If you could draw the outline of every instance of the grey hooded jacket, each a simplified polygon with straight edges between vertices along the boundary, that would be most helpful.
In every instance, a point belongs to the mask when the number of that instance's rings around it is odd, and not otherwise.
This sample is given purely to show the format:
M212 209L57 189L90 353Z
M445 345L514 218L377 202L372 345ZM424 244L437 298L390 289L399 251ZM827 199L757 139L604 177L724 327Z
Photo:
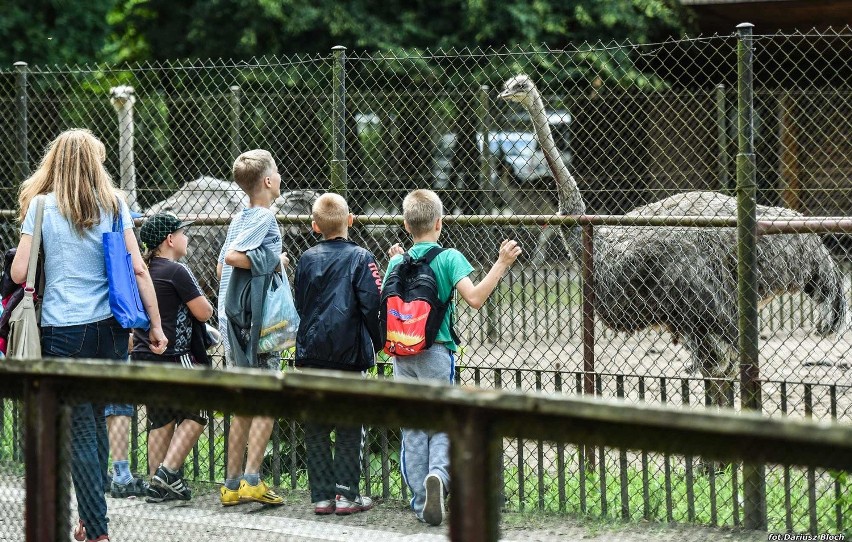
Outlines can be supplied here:
M280 262L278 253L262 246L245 252L251 263L251 269L234 268L226 291L225 310L228 321L228 340L235 365L239 367L258 367L257 350L262 324L264 299L275 271ZM243 340L245 330L249 330L248 341Z

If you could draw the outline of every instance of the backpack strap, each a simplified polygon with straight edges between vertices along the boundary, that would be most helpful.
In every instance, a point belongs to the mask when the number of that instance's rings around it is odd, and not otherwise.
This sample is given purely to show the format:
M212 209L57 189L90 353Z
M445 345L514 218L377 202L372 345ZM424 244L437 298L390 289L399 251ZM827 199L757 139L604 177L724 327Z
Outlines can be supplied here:
M436 256L445 250L444 248L438 246L432 248L423 255L419 260L428 265L433 261Z
M431 263L437 255L444 251L444 248L438 246L430 249L420 260L427 265ZM451 337L457 345L461 344L461 341L456 332L454 318L451 318L449 329ZM449 305L452 300L454 287L451 289L450 296L445 303L449 308Z

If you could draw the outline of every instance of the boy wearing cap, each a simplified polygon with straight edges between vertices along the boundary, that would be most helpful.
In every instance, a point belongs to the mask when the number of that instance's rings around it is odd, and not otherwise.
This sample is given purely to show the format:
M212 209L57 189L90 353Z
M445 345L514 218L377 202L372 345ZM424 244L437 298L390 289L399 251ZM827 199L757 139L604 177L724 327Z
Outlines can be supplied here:
M131 359L138 361L178 364L188 368L194 366L190 350L193 318L201 322L207 321L213 314L213 307L202 292L194 276L188 268L177 261L186 255L188 242L187 228L193 221L182 221L173 214L161 213L151 217L142 225L140 236L144 250L143 259L148 266L161 311L163 331L169 341L167 349L161 354L151 352L146 332L134 329ZM182 411L155 405L148 407L148 458L151 480L146 499L149 503L175 499L190 500L191 492L180 474L185 459L203 431L207 421L203 413Z

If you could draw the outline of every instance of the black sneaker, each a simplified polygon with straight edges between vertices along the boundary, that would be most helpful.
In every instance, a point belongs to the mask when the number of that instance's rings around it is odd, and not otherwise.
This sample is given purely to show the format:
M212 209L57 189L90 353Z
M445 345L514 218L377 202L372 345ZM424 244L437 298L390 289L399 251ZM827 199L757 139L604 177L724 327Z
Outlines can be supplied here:
M146 502L151 503L159 503L172 500L176 500L176 497L168 490L152 485L150 485L147 490L146 498Z
M121 484L114 481L110 482L110 488L109 493L112 498L133 498L146 496L148 487L148 484L140 478L134 478L128 484Z
M191 489L185 484L183 479L179 473L171 473L164 467L161 464L151 479L151 485L167 490L177 499L182 500L191 500Z

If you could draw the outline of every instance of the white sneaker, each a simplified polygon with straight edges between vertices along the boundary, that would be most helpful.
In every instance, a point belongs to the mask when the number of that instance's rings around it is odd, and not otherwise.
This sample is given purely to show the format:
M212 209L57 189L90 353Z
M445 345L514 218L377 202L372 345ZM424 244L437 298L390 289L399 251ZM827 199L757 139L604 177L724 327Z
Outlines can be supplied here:
M323 515L334 514L336 507L336 501L332 499L318 501L315 505L314 512L318 515Z
M442 480L436 474L431 474L426 477L424 483L426 494L426 498L423 513L423 520L430 525L434 526L438 526L443 522L444 508L444 489Z
M361 512L369 510L373 507L374 503L370 497L362 496L357 496L354 500L350 500L338 494L335 501L335 513L338 515L347 515Z

